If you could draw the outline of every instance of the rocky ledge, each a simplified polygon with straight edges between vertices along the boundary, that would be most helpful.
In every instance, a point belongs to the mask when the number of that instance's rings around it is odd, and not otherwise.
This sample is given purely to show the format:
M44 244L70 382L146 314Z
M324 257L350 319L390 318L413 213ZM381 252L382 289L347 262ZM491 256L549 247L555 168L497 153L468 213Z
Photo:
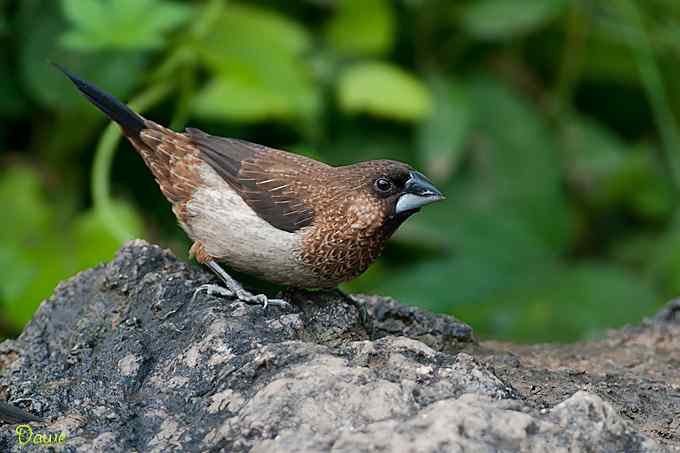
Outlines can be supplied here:
M346 452L550 451L645 452L680 451L680 304L671 304L654 319L611 333L602 340L581 344L523 346L475 341L470 327L451 317L433 315L381 297L353 296L367 307L371 323L367 329L353 306L340 293L299 292L286 295L295 302L291 310L255 307L203 294L191 302L194 288L213 279L205 270L181 262L166 251L142 241L132 241L122 248L111 263L83 272L58 287L17 340L0 343L0 399L45 420L29 422L34 435L52 435L54 449L68 451L161 451ZM21 451L15 418L0 419L0 451Z

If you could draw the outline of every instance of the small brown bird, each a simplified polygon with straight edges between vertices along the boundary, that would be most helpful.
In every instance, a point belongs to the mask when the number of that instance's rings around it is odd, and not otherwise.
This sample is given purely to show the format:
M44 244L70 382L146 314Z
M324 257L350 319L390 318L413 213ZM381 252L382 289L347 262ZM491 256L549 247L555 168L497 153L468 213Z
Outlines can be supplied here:
M190 127L183 133L175 132L142 117L112 96L58 66L84 96L120 126L124 134L143 158L172 207L180 225L194 242L190 251L197 261L210 267L227 287L204 285L199 288L253 303L286 305L283 300L269 300L263 295L251 295L217 264L220 260L235 269L274 283L301 288L332 288L363 273L382 251L387 240L402 222L425 205L444 199L442 193L423 175L404 163L388 160L374 160L341 167L333 167L306 157L236 139L213 136Z

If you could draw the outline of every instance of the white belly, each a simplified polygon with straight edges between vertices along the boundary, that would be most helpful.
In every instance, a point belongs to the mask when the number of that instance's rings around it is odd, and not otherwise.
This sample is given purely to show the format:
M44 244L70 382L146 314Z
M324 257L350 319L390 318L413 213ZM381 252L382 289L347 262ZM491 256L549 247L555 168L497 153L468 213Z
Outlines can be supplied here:
M292 233L277 229L259 217L225 181L208 164L203 164L200 173L204 183L202 187L195 190L187 207L187 223L183 226L192 239L201 242L206 253L226 263L234 269L253 275L275 283L303 287L314 286L316 276L298 258L302 231Z

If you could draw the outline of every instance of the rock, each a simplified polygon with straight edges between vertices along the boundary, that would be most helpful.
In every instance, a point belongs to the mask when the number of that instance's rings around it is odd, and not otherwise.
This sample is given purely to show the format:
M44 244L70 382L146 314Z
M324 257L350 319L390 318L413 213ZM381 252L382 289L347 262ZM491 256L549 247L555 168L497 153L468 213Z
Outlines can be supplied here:
M562 363L576 346L527 347L474 341L471 328L451 317L426 313L391 300L372 296L354 296L367 307L373 326L363 326L356 308L339 292L290 292L285 295L295 304L292 310L256 307L201 294L191 303L194 288L213 279L206 271L177 261L170 253L141 241L129 242L110 263L82 273L57 288L18 339L0 344L0 398L47 421L30 423L35 433L65 434L64 448L73 451L189 451L316 452L567 451L656 452L679 448L676 375L670 373L680 347L674 337L680 327L665 319L627 330L598 343L578 347L582 359ZM630 338L651 340L654 335L668 337L668 353L651 357L635 371L607 365L601 356L631 347ZM22 451L12 424L0 429L0 451ZM638 345L639 357L649 352L644 344ZM653 359L666 365L654 367Z

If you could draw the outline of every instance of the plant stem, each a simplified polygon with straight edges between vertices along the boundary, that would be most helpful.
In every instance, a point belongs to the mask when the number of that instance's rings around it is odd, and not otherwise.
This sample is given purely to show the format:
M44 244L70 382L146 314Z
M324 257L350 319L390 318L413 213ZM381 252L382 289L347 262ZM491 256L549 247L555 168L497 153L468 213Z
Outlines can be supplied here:
M645 28L642 15L635 0L619 0L618 3L625 15L639 34L628 33L629 45L639 68L641 81L654 113L656 122L660 130L662 142L663 157L670 169L671 178L676 191L680 191L680 158L677 154L680 150L680 140L675 119L668 103L665 88L659 68L656 62L651 42Z
M554 96L556 103L555 112L558 115L565 112L572 101L574 86L579 79L582 68L587 38L590 27L590 21L589 17L582 13L578 4L572 4L567 14L565 27L566 31L566 40L562 60L559 69L559 74L554 92Z

